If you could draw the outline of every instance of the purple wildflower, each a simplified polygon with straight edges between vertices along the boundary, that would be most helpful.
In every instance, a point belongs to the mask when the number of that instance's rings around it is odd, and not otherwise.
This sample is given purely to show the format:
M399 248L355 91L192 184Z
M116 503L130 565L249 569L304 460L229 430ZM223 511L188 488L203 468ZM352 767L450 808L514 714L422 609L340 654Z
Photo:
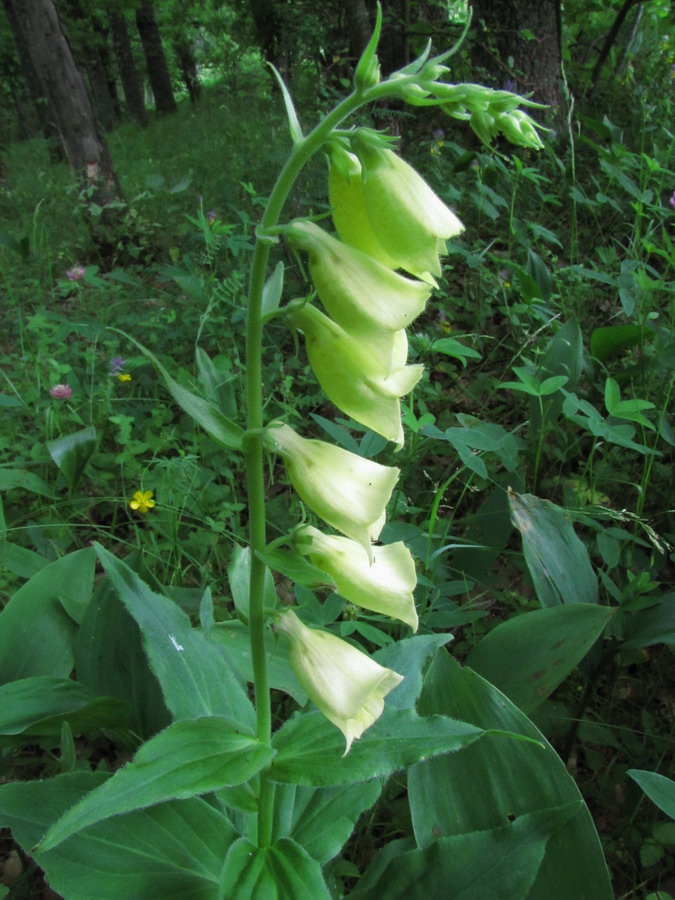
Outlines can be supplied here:
M117 375L123 371L127 362L123 358L119 356L114 356L110 361L110 375Z
M669 203L672 208L675 209L675 190L669 199Z
M211 210L206 213L206 219L209 224L213 224L218 218L218 212Z
M81 266L74 266L65 272L68 280L73 281L77 281L81 279L86 273L86 269Z
M57 384L50 388L49 392L52 397L56 399L67 399L71 397L73 392L71 386L64 384Z

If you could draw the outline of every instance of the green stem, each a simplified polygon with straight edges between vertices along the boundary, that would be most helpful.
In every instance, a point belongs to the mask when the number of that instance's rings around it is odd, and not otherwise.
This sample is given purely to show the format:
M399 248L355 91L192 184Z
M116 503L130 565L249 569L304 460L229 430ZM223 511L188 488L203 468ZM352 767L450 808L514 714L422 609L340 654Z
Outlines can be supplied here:
M294 147L273 188L261 220L253 255L249 288L246 345L246 372L247 434L244 442L249 518L249 535L251 558L249 590L249 625L258 739L269 746L271 739L271 704L264 638L265 621L264 598L265 566L258 555L266 546L266 530L264 458L262 438L263 418L262 367L262 299L271 246L268 232L277 225L284 204L296 180L307 161L328 139L335 128L362 105L399 92L402 84L411 79L401 79L394 84L385 82L363 91L356 91L344 100L301 141ZM272 836L273 788L263 771L260 776L260 799L258 819L258 838L260 847L268 845Z

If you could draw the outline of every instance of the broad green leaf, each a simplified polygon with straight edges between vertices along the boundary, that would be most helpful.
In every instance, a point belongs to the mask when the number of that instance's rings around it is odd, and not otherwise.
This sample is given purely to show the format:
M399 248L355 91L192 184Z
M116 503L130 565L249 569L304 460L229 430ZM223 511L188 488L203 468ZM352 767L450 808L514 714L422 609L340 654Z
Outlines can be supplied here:
M623 646L627 648L638 648L651 646L660 642L675 647L675 592L670 592L661 597L658 606L638 612L626 619L626 639Z
M122 701L107 697L96 697L87 687L70 679L48 676L33 676L0 685L0 735L22 735L59 736L63 722L67 721L74 734L97 732L102 727L118 728L127 726L127 705Z
M482 359L481 354L474 349L466 346L459 341L453 338L443 338L434 341L431 348L431 352L444 354L460 360L463 367L466 367L467 359Z
M626 774L630 776L642 789L653 802L670 818L675 819L675 781L657 773L645 770L629 769Z
M192 627L188 618L173 601L152 591L128 566L97 544L96 551L105 570L123 602L140 627L150 664L161 685L166 705L177 719L195 719L207 716L224 716L246 732L254 728L255 713L247 694L220 650Z
M36 552L10 542L0 539L0 565L22 578L31 578L48 565L48 560Z
M90 427L55 439L47 442L47 448L51 457L65 478L69 490L73 491L79 482L87 462L96 448L97 437L96 428Z
M397 854L380 873L375 863L375 878L367 871L350 897L354 900L366 900L373 897L385 897L389 900L428 900L446 898L460 900L526 900L542 862L549 839L577 813L582 803L581 799L558 807L524 814L497 827L444 837L423 848Z
M311 857L323 865L336 856L349 838L360 815L372 807L380 795L383 784L376 778L366 782L331 788L304 787L290 784L277 784L275 796L275 837L290 837L305 848Z
M129 709L129 726L137 741L149 738L166 727L172 719L163 699L160 686L148 663L143 647L139 627L118 596L108 578L101 581L88 606L79 630L75 647L75 668L79 682L87 686L98 695L107 695L127 702Z
M179 406L216 442L229 449L241 449L242 443L243 430L223 414L217 406L185 388L173 379L167 370L154 355L141 344L130 336L125 334L125 338L135 344L161 375L170 393Z
M391 644L373 653L373 657L379 664L391 669L403 676L403 681L386 697L386 705L398 709L414 709L423 685L423 678L426 665L437 649L453 640L453 635L445 634L414 635Z
M605 385L605 405L610 415L614 417L636 422L655 431L655 425L641 414L643 410L654 409L654 403L639 399L621 400L618 383L614 379L607 377Z
M319 864L309 856L303 848L289 838L282 838L266 848L258 848L245 838L241 838L230 847L225 862L221 887L221 897L239 900L309 900L330 900L330 894L323 879Z
M626 325L597 328L591 333L591 355L601 362L618 354L622 350L637 345L640 341L644 331L640 325Z
M66 612L59 596L84 610L90 598L94 579L95 553L90 547L69 554L43 568L19 589L0 613L0 684L35 675L69 676L73 667L76 624Z
M23 469L18 469L14 468L10 469L5 468L0 470L0 491L9 490L18 488L52 499L55 493L54 488L33 472Z
M577 536L564 510L550 502L529 494L518 494L510 490L508 495L512 521L521 533L525 558L539 601L543 607L550 607L562 603L598 603L598 584L585 546Z
M311 564L306 558L294 552L277 548L266 549L258 554L259 558L271 569L284 575L296 583L312 588L323 585L335 588L334 583L330 576Z
M614 612L612 608L591 604L575 603L535 610L514 617L500 624L485 636L469 654L466 664L498 688L525 713L531 712L564 680L586 655L604 629Z
M44 869L49 884L67 900L148 900L155 897L164 900L223 900L219 885L225 854L235 835L227 817L204 800L196 798L174 801L124 815L88 828L53 850L36 854L36 862ZM77 772L42 781L13 783L0 786L0 826L11 828L18 843L28 852L36 845L48 827L85 794L105 781L108 776L101 773Z
M540 396L547 396L555 393L569 381L568 376L564 375L558 375L554 376L547 377L541 384L540 389Z
M528 719L498 690L469 669L460 667L445 651L440 650L428 672L418 708L422 714L442 714L464 719L480 727L519 733L540 742L543 746L511 740L482 740L454 753L415 765L408 774L408 791L415 835L419 846L424 849L439 839L471 832L501 828L508 822L526 815L578 803L582 799L577 786L560 758ZM549 839L535 882L527 896L529 900L550 900L554 898L581 900L612 900L613 894L598 837L588 810L582 803L577 814Z
M408 710L399 710L385 705L384 714L352 746L348 754L344 757L345 743L343 734L318 711L295 716L285 723L273 737L273 748L278 752L269 770L273 780L304 785L325 786L343 785L389 775L393 772L407 767L422 759L454 751L476 740L484 734L482 730L466 723L441 716L423 718Z
M53 825L41 843L40 851L53 849L73 834L108 818L170 800L185 799L246 781L267 764L273 755L271 749L254 738L234 731L231 723L221 718L211 717L197 720L176 722L141 746L133 760L102 785L88 794Z
M250 683L254 680L251 656L250 637L248 629L242 622L235 620L217 623L211 630L210 639L217 647L221 647L241 679ZM289 694L301 707L307 703L307 695L300 686L291 668L289 660L289 642L279 639L272 631L265 630L265 644L268 661L268 678L271 687Z

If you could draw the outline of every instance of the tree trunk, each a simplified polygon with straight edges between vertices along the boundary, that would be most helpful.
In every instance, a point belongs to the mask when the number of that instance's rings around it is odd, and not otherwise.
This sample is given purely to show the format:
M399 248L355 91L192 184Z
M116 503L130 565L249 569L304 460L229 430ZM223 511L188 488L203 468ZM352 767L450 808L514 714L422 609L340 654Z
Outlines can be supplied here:
M37 123L47 143L50 160L54 162L63 162L65 158L53 112L41 86L30 55L29 50L13 6L11 0L3 0L3 4L15 42L22 75L26 85Z
M561 128L565 120L565 106L561 68L561 15L560 0L473 0L473 29L475 40L474 62L479 67L475 74L475 81L485 80L490 87L505 87L519 93L532 94L535 101L547 104L552 108L544 114L556 127Z
M257 41L265 60L273 64L284 77L288 76L290 67L285 38L284 17L283 5L276 0L248 0L257 36Z
M14 0L14 10L37 76L55 114L58 130L69 164L86 190L88 201L103 209L102 213L90 219L92 235L100 251L108 255L112 249L112 229L117 224L119 209L111 207L123 198L95 112L83 78L75 64L68 41L64 33L52 0Z
M192 104L196 104L201 94L201 86L198 75L197 64L191 49L187 42L179 40L174 43L174 49L184 83L189 95Z
M111 94L108 73L106 69L104 57L101 51L101 35L96 33L79 0L67 0L65 5L68 20L72 25L69 30L80 66L86 73L90 91L99 120L104 130L111 130L117 125L119 120Z
M148 120L144 100L142 83L135 63L126 20L121 12L111 11L109 18L113 49L116 58L124 92L127 111L131 119L144 128Z
M161 113L175 112L176 106L160 33L156 20L152 3L142 3L136 11L136 21L146 60L148 78L153 92L156 110Z
M344 10L346 29L349 41L350 54L357 62L371 37L373 29L365 0L344 0L343 6Z

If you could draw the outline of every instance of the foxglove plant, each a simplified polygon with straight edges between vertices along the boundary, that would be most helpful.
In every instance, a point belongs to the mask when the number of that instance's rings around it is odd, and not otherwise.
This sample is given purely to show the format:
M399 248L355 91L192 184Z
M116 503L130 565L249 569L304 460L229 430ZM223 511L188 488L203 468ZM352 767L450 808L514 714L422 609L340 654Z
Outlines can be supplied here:
M212 900L264 898L324 900L343 895L337 881L327 882L322 868L339 854L359 816L376 802L384 776L473 745L499 723L500 757L522 771L522 745L532 754L541 748L502 738L514 729L536 742L536 732L512 711L500 718L509 701L473 678L454 680L468 719L481 722L484 706L494 718L486 728L448 716L449 685L436 668L424 716L415 709L428 657L449 640L449 635L415 634L373 653L311 621L300 603L284 609L273 591L270 567L304 585L327 584L352 605L417 630L415 561L404 543L378 544L400 470L297 432L283 420L265 421L262 373L263 327L274 319L304 333L311 365L322 388L339 410L387 438L398 449L403 443L399 402L416 384L422 369L407 364L406 327L421 313L439 274L445 243L463 229L459 219L380 134L363 129L344 130L344 122L365 104L394 97L419 106L436 105L488 137L499 131L532 149L541 146L535 124L518 108L529 103L506 92L442 82L447 55L429 59L429 53L382 81L376 52L382 18L379 9L376 31L357 65L354 90L305 136L287 90L280 78L294 146L277 179L259 225L252 262L246 324L246 430L227 419L215 405L180 386L147 350L176 401L223 446L245 454L250 551L238 557L248 575L247 590L233 588L241 626L248 628L248 655L232 627L219 645L208 591L200 603L201 630L169 599L150 590L130 567L100 547L97 552L114 588L139 625L150 664L175 722L143 743L133 760L108 779L103 773L68 773L52 790L48 781L37 786L47 794L49 831L41 838L30 808L25 840L57 889L70 900L192 896ZM524 815L506 815L496 825L473 830L460 823L444 832L433 823L425 830L424 801L410 801L417 844L390 847L356 896L417 897L429 895L526 896L540 868L546 845L577 814L581 798L546 788ZM318 151L329 157L329 190L336 236L308 219L280 222L284 204L306 162ZM308 509L338 535L302 522L268 546L265 454L280 456L291 486ZM281 239L308 257L310 275L323 312L311 298L282 305L279 267L267 278L270 249ZM314 704L273 728L272 687ZM496 751L486 767L477 755L470 758L487 777L481 788L490 808ZM556 894L558 870L553 865L537 883L540 896ZM567 862L585 845L581 830L565 834ZM110 846L127 855L107 862ZM556 788L568 777L564 769L554 777ZM490 854L488 885L483 861Z

